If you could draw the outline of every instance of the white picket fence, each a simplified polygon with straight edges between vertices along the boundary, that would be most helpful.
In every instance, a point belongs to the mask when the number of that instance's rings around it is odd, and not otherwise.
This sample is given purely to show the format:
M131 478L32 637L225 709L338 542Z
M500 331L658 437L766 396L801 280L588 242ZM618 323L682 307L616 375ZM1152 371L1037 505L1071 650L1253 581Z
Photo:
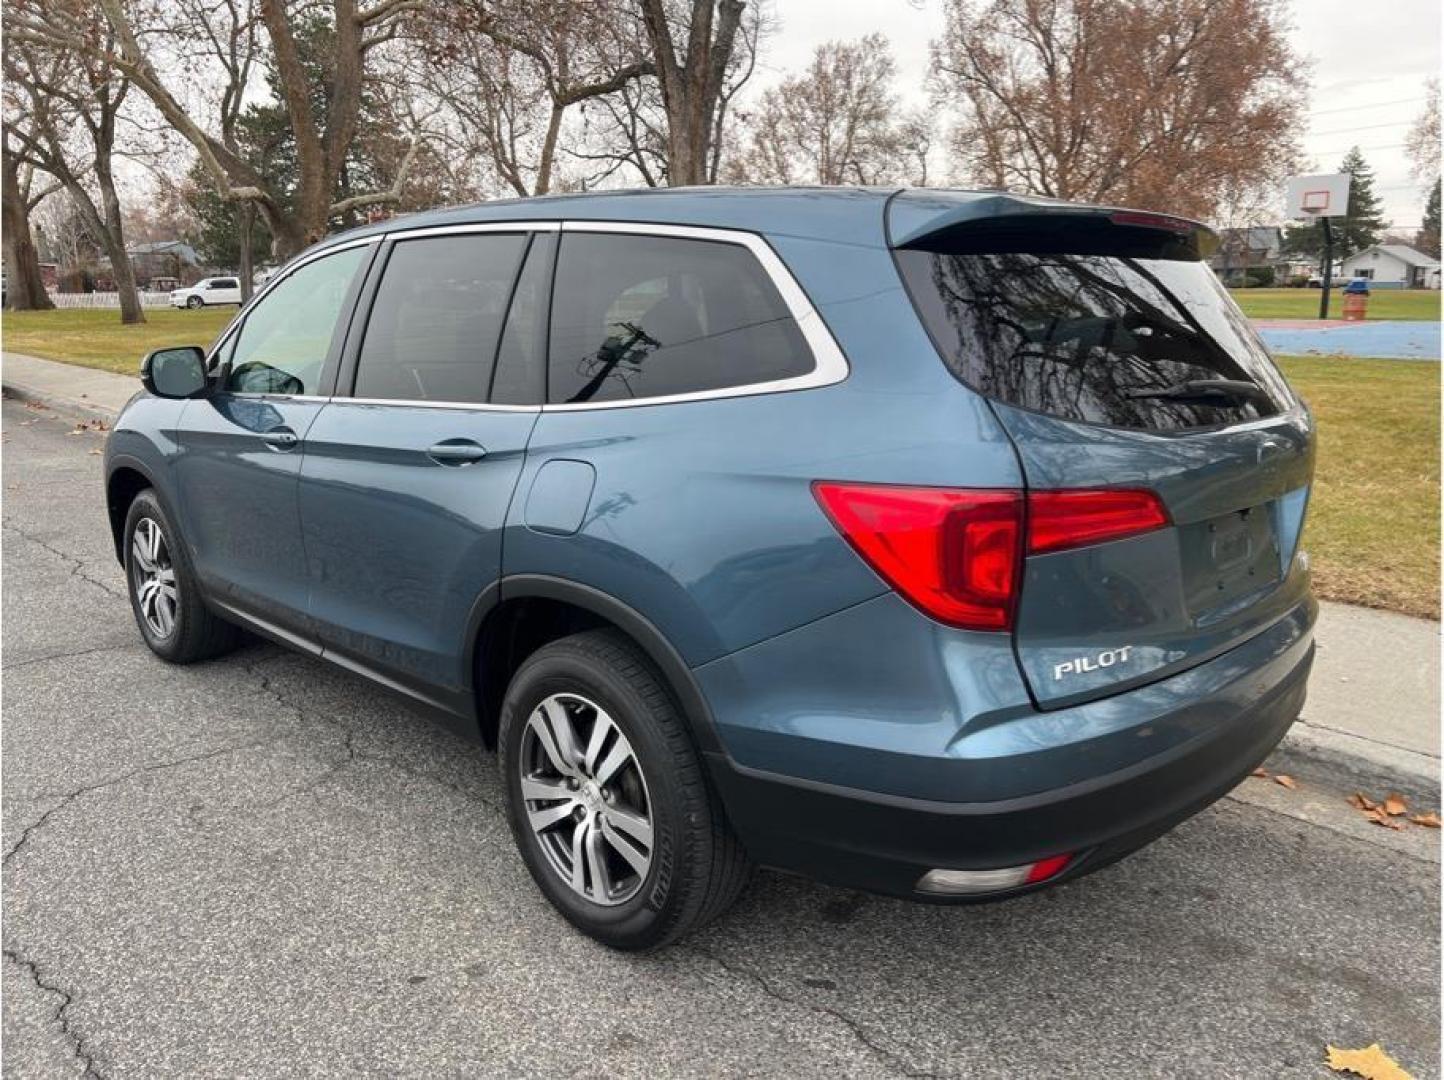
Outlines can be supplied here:
M119 294L114 292L69 293L50 292L50 298L57 308L68 309L119 309ZM165 292L143 292L140 295L142 307L166 307L169 303L169 294Z

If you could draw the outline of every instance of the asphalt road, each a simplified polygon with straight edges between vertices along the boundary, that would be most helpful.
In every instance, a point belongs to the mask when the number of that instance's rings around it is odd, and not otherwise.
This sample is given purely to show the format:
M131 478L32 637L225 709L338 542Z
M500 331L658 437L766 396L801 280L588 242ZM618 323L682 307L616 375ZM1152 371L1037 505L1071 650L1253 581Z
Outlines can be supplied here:
M98 435L66 435L73 420L4 403L3 815L4 1069L6 1076L605 1075L1324 1077L1324 1046L1381 1043L1418 1077L1438 1076L1439 869L1425 848L1297 818L1282 787L1245 802L1231 797L1127 861L1074 884L1002 905L956 909L911 905L763 872L729 917L659 956L616 955L574 934L537 894L510 843L491 756L439 730L351 675L263 644L187 670L161 664L140 645L100 507Z

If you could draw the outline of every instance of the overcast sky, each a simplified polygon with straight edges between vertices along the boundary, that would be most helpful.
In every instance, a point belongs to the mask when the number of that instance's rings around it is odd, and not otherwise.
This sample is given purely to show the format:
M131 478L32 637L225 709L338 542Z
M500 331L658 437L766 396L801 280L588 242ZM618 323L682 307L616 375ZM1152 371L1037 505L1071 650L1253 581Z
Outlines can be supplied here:
M1441 0L1291 0L1297 50L1313 60L1313 90L1309 104L1309 133L1303 145L1320 172L1334 171L1351 145L1358 144L1376 173L1376 190L1384 201L1386 214L1398 228L1413 229L1421 221L1423 196L1410 178L1401 143L1424 102L1424 81L1440 69ZM926 99L922 84L927 69L929 40L941 34L943 0L774 0L782 25L768 45L761 82L806 66L813 48L825 40L854 38L879 30L891 38L900 73L898 89L918 104Z

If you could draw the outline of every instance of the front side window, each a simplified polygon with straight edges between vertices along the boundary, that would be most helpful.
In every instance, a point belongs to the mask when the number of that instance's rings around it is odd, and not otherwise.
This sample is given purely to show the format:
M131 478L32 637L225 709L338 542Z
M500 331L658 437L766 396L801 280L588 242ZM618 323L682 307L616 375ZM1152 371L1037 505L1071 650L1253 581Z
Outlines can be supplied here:
M325 256L301 266L270 290L246 316L231 356L231 367L225 388L231 392L303 395L318 394L322 373L351 283L370 251L363 245Z
M358 361L354 393L359 398L473 403L486 401L501 330L527 238L525 233L465 234L399 241L393 247L374 301Z
M1193 260L1086 254L991 253L902 250L896 253L905 283L949 370L976 391L1004 403L1072 420L1146 430L1173 430L1220 426L1278 414L1291 404L1291 394L1249 324L1205 263Z
M690 393L763 383L807 374L814 368L813 356L789 309L761 265L747 248L731 243L656 236L577 232L563 235L556 269L550 334L548 401L555 403L605 402Z

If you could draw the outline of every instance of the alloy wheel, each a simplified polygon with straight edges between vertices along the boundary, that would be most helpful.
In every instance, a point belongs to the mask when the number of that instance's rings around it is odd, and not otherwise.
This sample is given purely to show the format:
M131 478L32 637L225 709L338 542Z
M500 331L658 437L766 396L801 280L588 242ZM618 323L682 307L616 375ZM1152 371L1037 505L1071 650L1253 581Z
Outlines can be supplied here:
M552 868L576 894L599 905L616 906L634 897L647 879L654 847L651 805L641 764L622 730L598 704L577 694L561 693L546 697L528 717L518 757L522 797L528 822Z
M165 537L159 524L151 518L140 518L132 535L131 566L136 604L147 626L156 637L163 639L170 637L175 628L178 603L178 592L175 571Z

